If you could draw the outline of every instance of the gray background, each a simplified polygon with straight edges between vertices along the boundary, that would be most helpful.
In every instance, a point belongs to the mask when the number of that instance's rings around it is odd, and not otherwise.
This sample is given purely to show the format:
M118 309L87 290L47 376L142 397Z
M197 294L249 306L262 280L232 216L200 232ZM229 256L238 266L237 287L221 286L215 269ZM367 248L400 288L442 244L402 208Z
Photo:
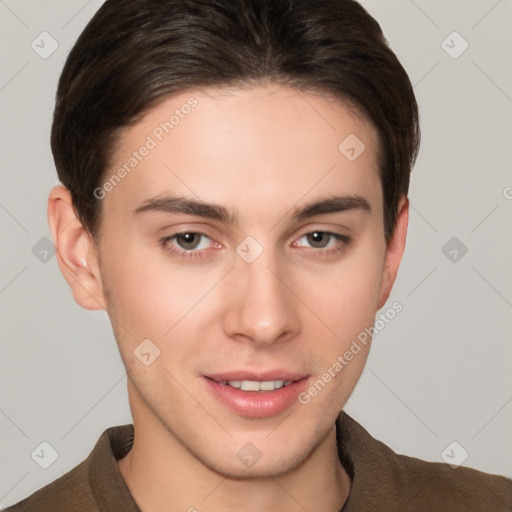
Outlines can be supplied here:
M376 17L414 83L421 112L423 144L412 178L410 227L404 259L388 307L396 300L403 304L403 311L376 336L366 369L345 410L374 435L398 452L440 463L445 448L455 440L470 454L463 465L512 477L512 350L511 346L512 270L511 259L512 159L512 0L364 0L363 5ZM2 236L0 287L1 318L0 399L1 458L0 475L0 506L11 504L65 473L87 456L105 427L131 422L126 393L126 377L106 313L82 310L73 299L45 237L51 238L46 217L47 194L57 179L48 143L56 84L67 52L102 1L71 1L1 0L0 11L2 61L0 81L2 186L0 193L0 217ZM45 470L30 456L46 440L58 454L58 458ZM33 40L41 52L51 50L51 41L40 33L49 32L59 46L48 58L43 58L30 46ZM452 36L440 45L455 30L470 44L461 56L453 58L464 42ZM455 236L456 240L443 252L444 245Z

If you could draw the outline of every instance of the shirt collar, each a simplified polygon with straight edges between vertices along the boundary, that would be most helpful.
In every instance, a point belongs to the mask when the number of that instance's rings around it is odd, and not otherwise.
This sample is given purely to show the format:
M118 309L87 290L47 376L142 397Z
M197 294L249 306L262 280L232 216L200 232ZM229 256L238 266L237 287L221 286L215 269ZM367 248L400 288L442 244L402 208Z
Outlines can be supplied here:
M133 423L109 428L102 434L89 457L89 479L92 491L99 508L103 512L141 512L129 490L124 480L116 461L122 458L129 452L133 443L134 433Z

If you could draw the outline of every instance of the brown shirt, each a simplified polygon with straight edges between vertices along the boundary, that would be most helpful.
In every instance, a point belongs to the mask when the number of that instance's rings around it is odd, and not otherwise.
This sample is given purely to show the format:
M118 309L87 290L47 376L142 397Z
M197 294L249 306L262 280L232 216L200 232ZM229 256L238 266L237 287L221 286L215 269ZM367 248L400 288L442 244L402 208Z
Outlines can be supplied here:
M424 512L488 512L512 512L512 479L488 474L464 467L453 468L446 463L433 463L397 454L375 438L343 411L336 421L338 454L352 481L349 498L340 512L379 511ZM108 428L102 434L89 456L81 463L64 475L13 506L8 507L4 512L140 512L123 479L116 462L127 454L133 443L134 427L130 424Z

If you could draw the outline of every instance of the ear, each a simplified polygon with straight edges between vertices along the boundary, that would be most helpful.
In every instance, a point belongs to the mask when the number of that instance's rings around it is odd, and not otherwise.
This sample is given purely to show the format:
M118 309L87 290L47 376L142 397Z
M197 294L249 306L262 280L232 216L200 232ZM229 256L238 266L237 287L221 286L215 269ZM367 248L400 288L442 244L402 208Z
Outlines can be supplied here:
M51 189L48 200L48 220L56 250L58 264L63 275L70 287L76 302L85 309L94 310L106 309L98 257L96 248L93 241L76 216L73 206L70 191L61 184Z
M402 196L399 202L398 209L398 213L396 225L392 236L387 245L382 277L379 293L378 309L382 308L388 299L395 281L403 254L405 247L406 237L408 224L409 202L408 197Z

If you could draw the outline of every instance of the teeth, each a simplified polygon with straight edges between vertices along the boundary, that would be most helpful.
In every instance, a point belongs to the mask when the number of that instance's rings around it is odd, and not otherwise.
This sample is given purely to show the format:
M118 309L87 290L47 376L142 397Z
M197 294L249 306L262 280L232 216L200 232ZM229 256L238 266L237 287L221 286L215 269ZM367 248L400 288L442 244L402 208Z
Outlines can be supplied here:
M241 381L241 390L246 391L259 391L260 389L260 383L256 381Z
M270 391L276 389L278 389L282 387L285 381L279 380L276 381L269 381L261 382L259 385L259 389L263 391Z
M245 380L241 381L229 381L227 382L223 381L220 383L230 385L231 387L238 388L244 391L272 391L276 389L279 389L292 383L293 381L276 380L259 382L260 381L252 381Z

